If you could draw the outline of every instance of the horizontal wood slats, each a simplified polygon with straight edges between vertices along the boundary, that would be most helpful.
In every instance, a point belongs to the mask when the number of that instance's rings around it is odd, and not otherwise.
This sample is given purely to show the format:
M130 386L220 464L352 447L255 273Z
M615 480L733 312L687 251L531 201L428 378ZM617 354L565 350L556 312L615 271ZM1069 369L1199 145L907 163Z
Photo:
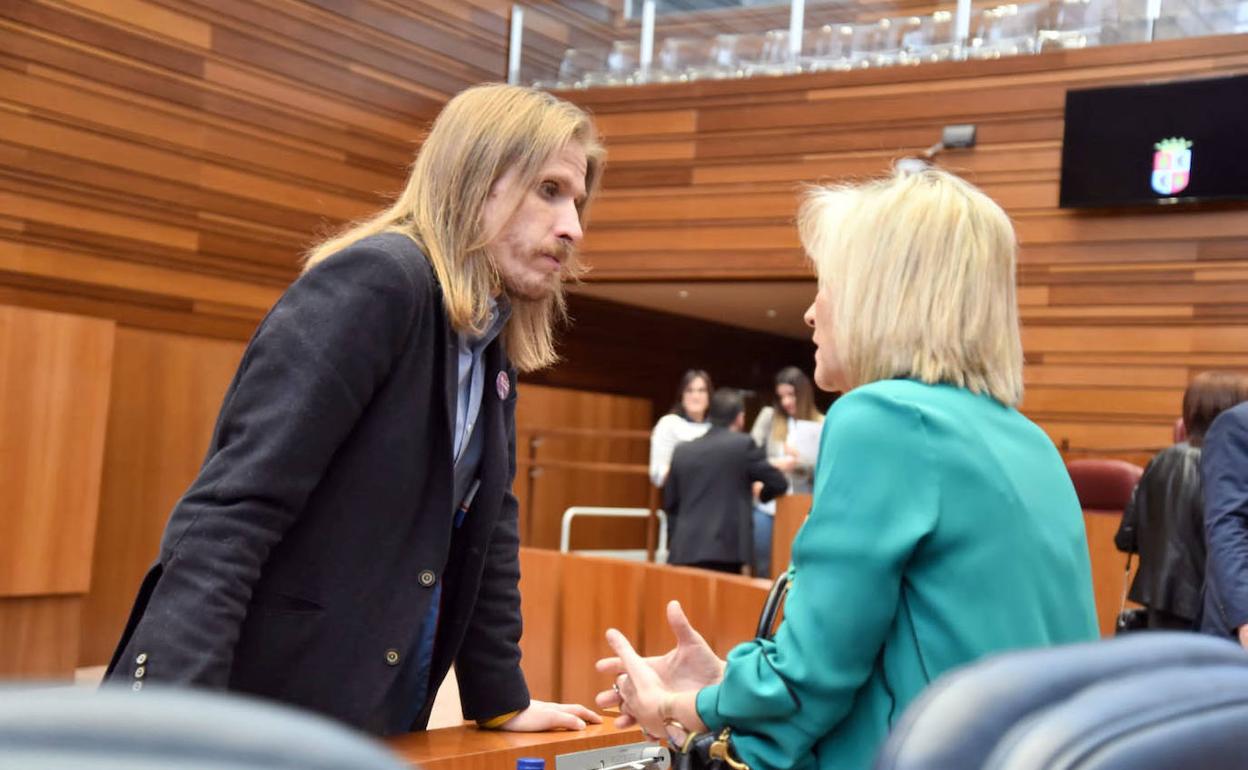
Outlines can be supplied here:
M1057 208L1065 93L1073 88L1248 72L1248 36L1238 35L1144 45L1114 46L993 61L952 63L777 78L569 92L567 96L593 110L612 154L603 195L594 210L586 248L595 281L785 278L810 277L792 222L803 184L849 180L885 174L897 158L918 154L938 139L943 124L968 122L978 125L978 147L941 154L939 164L977 183L1012 215L1020 241L1020 302L1028 364L1025 409L1062 442L1076 448L1149 450L1168 443L1186 383L1194 373L1212 367L1248 369L1248 209L1234 205L1177 211L1070 211Z
M310 244L348 222L373 212L399 189L426 125L451 95L472 83L503 77L510 3L492 0L391 3L384 0L36 0L0 4L0 300L111 318L128 325L243 340L297 270L299 256Z

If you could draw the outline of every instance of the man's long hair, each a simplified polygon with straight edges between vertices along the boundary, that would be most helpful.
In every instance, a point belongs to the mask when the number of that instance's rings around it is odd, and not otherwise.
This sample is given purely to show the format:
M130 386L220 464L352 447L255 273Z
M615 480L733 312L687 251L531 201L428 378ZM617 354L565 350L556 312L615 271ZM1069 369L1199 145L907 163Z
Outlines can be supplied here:
M310 249L303 270L362 239L383 232L400 232L412 238L426 252L439 282L450 324L457 330L481 335L489 324L489 297L505 288L500 274L485 246L495 234L483 231L484 204L498 178L514 167L517 173L511 200L502 202L512 211L539 182L538 175L547 161L570 142L577 142L586 152L585 201L577 207L582 227L586 224L589 203L599 184L605 156L590 116L578 107L539 90L501 84L472 86L451 99L436 119L418 153L404 191L389 208ZM559 360L554 347L554 324L566 318L566 302L560 281L550 296L535 301L513 296L511 317L502 335L509 358L518 369L526 372L544 368ZM562 264L562 279L575 281L586 271L575 252Z

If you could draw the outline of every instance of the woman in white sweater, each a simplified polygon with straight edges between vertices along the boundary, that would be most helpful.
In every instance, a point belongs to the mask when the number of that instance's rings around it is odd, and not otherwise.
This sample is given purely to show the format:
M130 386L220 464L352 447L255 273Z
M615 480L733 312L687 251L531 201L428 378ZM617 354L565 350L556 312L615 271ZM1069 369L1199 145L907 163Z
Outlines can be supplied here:
M788 439L797 419L821 423L824 418L815 405L813 383L801 369L791 366L781 370L775 377L775 398L773 404L762 409L755 420L751 433L756 443L765 449L770 463L783 472L789 481L789 493L812 493L813 462L803 462ZM767 503L756 503L754 510L754 576L768 578L770 570L770 554L775 511L775 501Z
M698 438L707 432L709 424L706 419L712 383L710 376L705 370L690 369L683 375L677 394L677 401L668 414L664 415L654 426L651 438L649 472L652 483L659 488L663 488L675 447L680 443Z

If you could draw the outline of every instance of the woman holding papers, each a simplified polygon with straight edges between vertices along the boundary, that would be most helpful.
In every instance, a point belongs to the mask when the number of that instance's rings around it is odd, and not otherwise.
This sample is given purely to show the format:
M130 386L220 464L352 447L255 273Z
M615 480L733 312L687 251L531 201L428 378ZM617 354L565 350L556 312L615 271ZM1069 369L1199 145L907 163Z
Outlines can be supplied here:
M597 696L600 707L621 706L621 722L681 740L684 733L731 729L732 749L752 770L866 768L910 702L934 679L952 668L1004 650L1091 640L1097 637L1088 552L1079 502L1060 456L1048 436L1016 409L1022 398L1022 355L1015 285L1015 236L1008 216L984 194L950 173L928 168L865 184L816 190L798 215L801 240L818 273L818 293L806 316L816 347L814 380L820 389L845 393L827 414L814 481L812 509L793 546L792 584L775 637L740 644L721 662L674 603L667 610L679 646L665 656L642 659L618 630L606 632L616 656L597 663L615 685Z
M784 473L789 483L789 493L808 494L812 491L813 473L817 456L819 433L824 417L815 406L813 383L799 367L791 366L783 369L776 375L774 403L760 410L751 430L751 435L757 445L764 448L770 463ZM775 501L756 502L753 515L754 533L754 576L768 578L770 571L770 557Z

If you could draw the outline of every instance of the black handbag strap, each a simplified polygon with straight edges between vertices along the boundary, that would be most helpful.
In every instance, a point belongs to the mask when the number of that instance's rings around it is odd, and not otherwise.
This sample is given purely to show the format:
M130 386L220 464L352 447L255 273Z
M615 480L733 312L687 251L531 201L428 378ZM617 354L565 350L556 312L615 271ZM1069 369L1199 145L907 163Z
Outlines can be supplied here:
M790 579L790 574L787 569L776 578L771 588L761 611L755 635L758 639L769 639L773 635L775 620L788 590Z
M1122 593L1121 597L1119 614L1125 611L1130 582L1130 577L1132 564L1133 552L1128 551L1125 565L1123 585Z

